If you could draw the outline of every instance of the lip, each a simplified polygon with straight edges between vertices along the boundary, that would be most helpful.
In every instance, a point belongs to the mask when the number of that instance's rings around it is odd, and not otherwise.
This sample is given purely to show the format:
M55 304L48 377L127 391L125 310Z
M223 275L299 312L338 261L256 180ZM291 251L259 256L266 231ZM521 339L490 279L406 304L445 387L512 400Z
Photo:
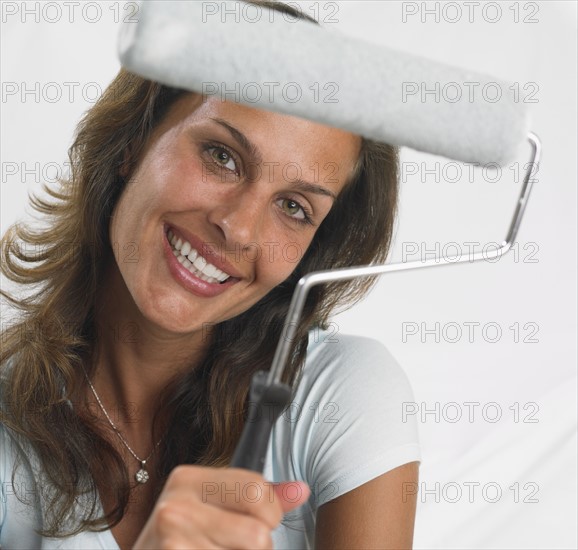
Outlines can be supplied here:
M165 224L163 234L163 246L169 269L175 280L188 291L199 296L206 297L211 297L216 296L224 292L232 286L239 282L240 278L235 270L228 267L228 262L219 260L220 258L215 259L214 253L211 249L212 254L208 254L206 244L204 248L202 241L183 230L173 225ZM198 251L203 250L204 253L200 255L217 267L231 276L225 283L210 283L197 277L177 261L167 235L169 229L176 235L186 240Z
M213 264L219 269L232 277L239 279L243 278L243 275L236 270L233 265L224 258L222 256L211 243L204 242L200 238L184 229L174 225L164 223L165 235L169 229L176 235L189 242L194 249L209 263Z

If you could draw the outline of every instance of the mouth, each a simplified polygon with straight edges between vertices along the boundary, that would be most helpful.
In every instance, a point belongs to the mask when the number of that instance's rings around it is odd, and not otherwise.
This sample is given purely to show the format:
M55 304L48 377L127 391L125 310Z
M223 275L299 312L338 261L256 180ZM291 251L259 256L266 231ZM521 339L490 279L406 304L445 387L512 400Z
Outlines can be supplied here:
M187 241L175 235L170 228L167 232L167 238L171 246L173 253L179 262L195 276L211 284L222 284L232 277L218 268L214 264L210 263Z
M214 296L241 280L227 271L233 271L227 267L224 262L208 253L203 254L198 250L202 247L195 248L192 243L183 236L181 231L171 226L165 225L164 231L165 239L165 249L171 273L188 291L205 296ZM193 236L192 241L196 244L202 242Z

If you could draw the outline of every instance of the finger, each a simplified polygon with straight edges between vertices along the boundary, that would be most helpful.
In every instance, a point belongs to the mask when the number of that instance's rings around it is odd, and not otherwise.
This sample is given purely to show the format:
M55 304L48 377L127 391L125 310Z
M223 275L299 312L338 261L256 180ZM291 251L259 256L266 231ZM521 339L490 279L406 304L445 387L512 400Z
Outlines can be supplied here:
M135 550L161 549L170 550L213 549L221 550L226 547L216 545L210 538L210 533L203 532L202 524L198 518L207 511L201 509L197 498L189 496L180 500L165 500L156 506L139 538L134 546Z
M283 511L281 504L275 494L273 484L265 480L262 475L248 470L237 468L215 468L188 466L180 466L174 469L165 487L165 493L167 497L171 494L178 494L185 489L188 494L195 495L201 502L239 513L240 512L253 516L267 524L271 529L275 528L282 519Z
M288 481L274 484L273 488L278 502L280 503L283 514L302 505L308 500L311 493L309 487L305 482L297 481Z
M272 548L271 527L259 519L239 511L235 512L227 510L209 503L203 503L194 495L181 489L180 494L173 494L162 504L158 506L157 514L158 532L160 536L169 536L178 535L178 540L188 540L190 548L193 541L198 545L199 537L203 537L210 541L214 548L234 548L244 550L252 550L268 548Z
M243 513L237 513L208 505L216 510L215 514L208 515L203 518L203 532L207 533L210 538L211 542L219 547L228 548L234 548L240 550L259 550L273 548L273 543L271 535L271 527L259 519Z
M205 537L196 537L194 543L190 541L179 537L180 538L164 542L162 546L156 547L155 550L159 550L160 547L164 550L224 550L231 547L216 546L212 541Z

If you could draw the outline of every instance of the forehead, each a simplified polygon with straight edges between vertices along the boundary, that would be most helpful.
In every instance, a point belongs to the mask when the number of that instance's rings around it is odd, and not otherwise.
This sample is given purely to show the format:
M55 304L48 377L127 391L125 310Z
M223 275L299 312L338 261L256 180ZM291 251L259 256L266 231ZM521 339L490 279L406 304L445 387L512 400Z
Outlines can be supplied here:
M188 94L182 98L173 106L166 122L170 125L177 124L185 129L212 125L219 127L213 120L218 119L226 122L241 132L257 147L263 158L264 162L297 163L304 169L322 171L328 162L338 166L338 171L331 170L341 183L352 173L359 155L362 139L356 134L293 116L258 109L228 101L223 101L213 96L201 99L198 95Z

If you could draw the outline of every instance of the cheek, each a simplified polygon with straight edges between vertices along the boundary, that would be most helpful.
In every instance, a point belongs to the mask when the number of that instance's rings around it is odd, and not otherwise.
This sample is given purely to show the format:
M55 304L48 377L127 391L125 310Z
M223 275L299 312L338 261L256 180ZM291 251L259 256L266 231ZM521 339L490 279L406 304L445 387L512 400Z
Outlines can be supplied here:
M295 270L306 251L309 241L293 239L281 238L276 240L272 238L268 239L263 239L264 244L258 248L261 254L256 265L258 278L263 284L269 288L273 288L287 279ZM258 249L254 247L251 252L254 259Z
M167 212L175 212L190 209L199 204L206 195L207 189L203 188L203 175L202 168L199 163L193 165L184 160L174 157L161 156L154 159L145 159L131 178L117 203L110 226L111 234L120 237L127 231L135 232L143 224L158 217Z
M123 192L116 205L111 218L109 228L110 239L114 250L117 250L120 243L120 248L134 240L136 231L135 222L135 210L134 205L135 199L129 183Z
M192 151L186 148L178 142L176 132L167 132L159 140L142 161L130 182L131 188L132 201L141 211L145 209L154 210L162 209L177 210L177 206L193 196L199 196L198 184L203 183L203 173L201 164Z
M157 171L153 191L155 198L165 211L193 211L203 208L208 209L225 201L234 191L234 185L229 181L220 181L219 176L209 172L201 160L195 157L185 158L174 157L171 161L163 165L161 170Z

